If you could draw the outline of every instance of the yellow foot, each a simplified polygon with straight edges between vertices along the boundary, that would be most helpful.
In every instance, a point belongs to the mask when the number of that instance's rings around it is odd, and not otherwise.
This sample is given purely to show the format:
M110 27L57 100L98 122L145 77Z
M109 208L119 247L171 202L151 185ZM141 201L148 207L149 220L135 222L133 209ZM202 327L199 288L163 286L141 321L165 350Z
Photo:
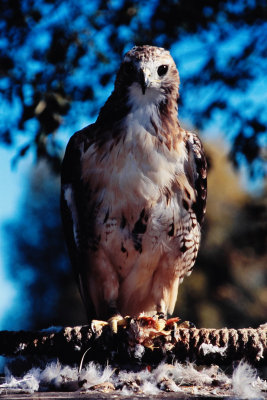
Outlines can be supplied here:
M180 318L178 317L172 317L174 318L169 318L166 322L166 326L168 329L172 329L175 325L177 327L178 324L179 326L178 321L180 321Z
M121 315L117 315L108 319L108 325L109 325L112 332L116 334L118 331L118 326L126 326L127 324L127 317L123 318Z
M166 326L166 319L160 318L159 318L156 316L152 317L146 316L139 316L137 320L140 325L144 328L153 329L157 331L163 331Z
M171 318L166 321L166 327L168 327L170 329L175 328L187 328L187 329L191 328L195 328L195 326L192 322L188 321L181 321L179 317L173 317L175 318Z
M92 320L91 324L91 328L93 332L98 333L102 331L103 327L108 325L108 322L100 320Z

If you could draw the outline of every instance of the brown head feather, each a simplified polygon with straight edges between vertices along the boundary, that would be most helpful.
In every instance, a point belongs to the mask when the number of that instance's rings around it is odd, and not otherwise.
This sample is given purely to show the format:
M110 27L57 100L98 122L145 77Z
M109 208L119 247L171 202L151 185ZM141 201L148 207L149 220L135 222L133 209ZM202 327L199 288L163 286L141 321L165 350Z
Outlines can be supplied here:
M169 52L163 48L146 45L141 46L136 46L126 53L118 71L113 92L101 110L96 124L101 126L100 130L105 137L97 140L100 143L105 142L110 137L118 136L122 138L123 132L120 128L120 123L126 115L130 112L131 108L130 104L134 103L130 90L133 86L140 92L140 96L147 95L150 88L154 91L150 98L151 103L155 102L162 125L159 127L155 121L151 118L151 129L160 142L164 142L168 148L176 147L177 143L181 141L181 134L178 119L178 107L177 103L179 96L179 75L174 61ZM150 84L145 93L144 83L144 71L149 71ZM158 72L160 66L167 66L167 73L161 77ZM139 105L137 99L135 104ZM111 132L107 135L107 131Z

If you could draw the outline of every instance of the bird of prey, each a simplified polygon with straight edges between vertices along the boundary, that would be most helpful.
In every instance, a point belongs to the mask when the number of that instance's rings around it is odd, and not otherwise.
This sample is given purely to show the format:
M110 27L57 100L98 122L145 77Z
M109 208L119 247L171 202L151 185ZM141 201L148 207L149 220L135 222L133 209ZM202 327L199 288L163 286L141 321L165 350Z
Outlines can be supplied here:
M116 321L126 315L136 317L143 313L148 316L157 316L163 318L174 310L179 285L192 270L199 248L201 226L205 212L207 180L206 175L206 161L202 145L197 135L181 128L178 119L179 75L174 61L169 52L162 48L145 45L133 47L124 57L116 77L114 90L100 111L96 122L75 133L71 138L67 146L62 166L62 181L61 204L63 226L70 257L89 320L96 319Z

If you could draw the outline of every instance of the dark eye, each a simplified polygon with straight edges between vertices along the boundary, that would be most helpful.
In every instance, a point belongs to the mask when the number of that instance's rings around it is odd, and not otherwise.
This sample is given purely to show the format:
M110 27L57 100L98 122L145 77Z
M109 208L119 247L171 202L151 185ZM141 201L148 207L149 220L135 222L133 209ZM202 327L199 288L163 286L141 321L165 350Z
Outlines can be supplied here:
M132 63L130 62L126 62L124 65L124 70L126 74L131 75L129 74L133 73L134 69L134 67Z
M157 71L159 76L163 76L167 73L168 69L168 66L166 65L162 65L160 66L159 66Z

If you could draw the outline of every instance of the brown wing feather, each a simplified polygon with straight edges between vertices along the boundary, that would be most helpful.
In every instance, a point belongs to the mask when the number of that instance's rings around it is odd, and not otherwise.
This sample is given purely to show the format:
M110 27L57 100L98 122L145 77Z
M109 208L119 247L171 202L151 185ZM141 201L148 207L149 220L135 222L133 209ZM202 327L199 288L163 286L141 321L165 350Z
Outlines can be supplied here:
M71 138L67 146L61 169L61 212L63 228L69 254L75 275L84 304L85 304L89 320L95 318L95 312L86 283L86 270L83 257L83 250L86 245L87 240L85 226L85 215L84 211L85 207L85 202L88 197L88 188L86 188L87 196L84 196L85 189L81 180L81 153L87 145L89 133L93 126L91 125L85 129L74 134ZM95 224L89 224L90 227ZM69 195L69 199L65 198ZM70 204L71 197L71 206Z
M193 140L192 148L194 156L195 166L196 170L195 183L195 189L197 194L196 201L192 208L196 215L198 223L202 225L206 211L207 186L207 164L203 146L198 136L194 133L192 133L192 142Z
M177 235L180 237L180 248L182 259L182 265L180 275L180 282L183 280L184 276L190 274L195 263L200 243L200 229L203 222L206 209L207 185L207 165L203 147L199 137L195 134L190 132L186 132L186 146L188 153L187 177L190 184L194 189L195 193L195 200L191 202L191 206L189 208L188 198L184 198L186 208L188 211L183 218L180 230Z

